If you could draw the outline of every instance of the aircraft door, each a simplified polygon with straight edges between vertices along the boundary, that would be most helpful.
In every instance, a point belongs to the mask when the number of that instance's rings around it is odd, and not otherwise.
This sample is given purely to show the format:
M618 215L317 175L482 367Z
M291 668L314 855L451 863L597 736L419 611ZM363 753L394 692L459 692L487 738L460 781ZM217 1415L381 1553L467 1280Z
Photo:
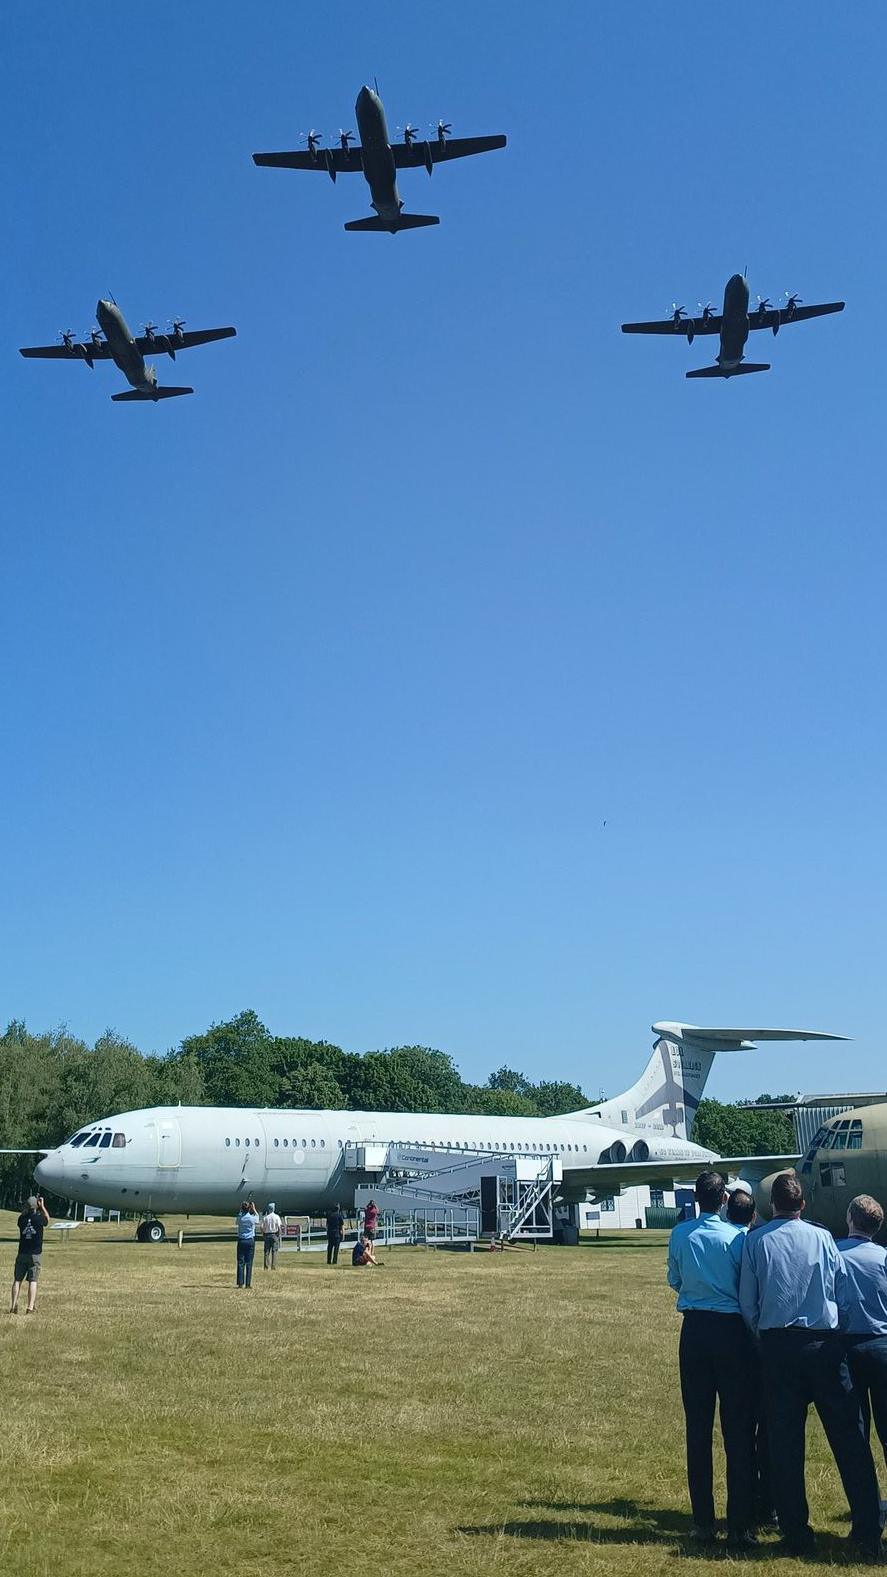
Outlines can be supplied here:
M180 1123L176 1120L162 1120L157 1127L158 1157L158 1166L164 1168L174 1168L180 1166L182 1155L182 1143Z

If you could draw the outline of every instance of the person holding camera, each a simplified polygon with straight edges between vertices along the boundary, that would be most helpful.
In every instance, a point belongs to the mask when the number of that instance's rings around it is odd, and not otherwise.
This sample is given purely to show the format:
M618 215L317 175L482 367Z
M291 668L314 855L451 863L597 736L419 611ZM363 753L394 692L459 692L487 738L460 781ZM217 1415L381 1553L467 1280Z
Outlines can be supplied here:
M35 1312L38 1276L40 1272L44 1229L50 1220L42 1196L32 1196L28 1198L26 1208L18 1218L19 1244L15 1262L10 1313L17 1314L19 1295L22 1282L28 1281L27 1315Z

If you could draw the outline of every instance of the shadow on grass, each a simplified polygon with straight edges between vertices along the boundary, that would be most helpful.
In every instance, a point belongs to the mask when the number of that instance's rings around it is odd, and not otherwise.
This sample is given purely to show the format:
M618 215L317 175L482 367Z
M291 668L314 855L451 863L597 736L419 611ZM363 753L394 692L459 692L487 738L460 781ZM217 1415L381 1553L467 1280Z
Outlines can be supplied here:
M660 1545L677 1557L703 1560L736 1559L738 1552L728 1547L725 1538L707 1546L691 1542L689 1536L692 1526L690 1515L648 1503L622 1498L586 1503L533 1498L519 1503L525 1507L570 1515L509 1520L496 1524L460 1526L455 1531L473 1537L507 1537L527 1540L584 1542L602 1545ZM858 1564L858 1556L849 1549L846 1540L831 1534L819 1534L809 1559L819 1563ZM738 1557L757 1560L786 1559L786 1551L777 1540L765 1538ZM595 1520L595 1514L631 1522L632 1526L612 1527Z

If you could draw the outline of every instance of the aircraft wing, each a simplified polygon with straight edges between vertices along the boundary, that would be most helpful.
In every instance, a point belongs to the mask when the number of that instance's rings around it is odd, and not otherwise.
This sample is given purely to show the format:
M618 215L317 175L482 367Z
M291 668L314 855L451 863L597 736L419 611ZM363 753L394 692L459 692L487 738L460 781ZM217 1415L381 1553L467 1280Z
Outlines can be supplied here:
M230 326L199 331L185 331L164 335L156 333L150 336L135 337L135 346L143 356L153 354L166 354L171 350L175 352L237 335L236 329Z
M110 348L105 340L94 343L73 342L70 346L59 344L49 346L21 348L20 353L24 358L81 360L88 359L92 361L110 359Z
M799 1160L799 1155L768 1155L762 1156L715 1157L709 1163L698 1159L678 1161L656 1160L616 1163L605 1163L577 1169L572 1167L564 1173L563 1192L567 1195L574 1195L578 1187L601 1197L607 1197L623 1188L646 1184L660 1184L672 1182L694 1182L699 1173L709 1167L730 1178L743 1177L752 1183L772 1172L790 1168Z
M672 318L648 322L628 323L621 324L622 332L640 334L682 335L689 338L694 338L699 335L719 334L723 318L719 315L710 315L706 318L682 318L676 321Z
M251 156L256 166L312 171L335 175L339 173L360 172L363 167L360 146L346 149L335 147L323 149L318 147L314 153L306 149L289 151L256 153Z
M453 159L492 151L506 146L507 138L502 134L469 138L448 138L442 142L437 138L422 141L414 140L410 143L396 143L391 145L396 167L400 169L424 167Z
M846 303L840 302L810 305L799 304L791 308L770 308L765 311L749 311L749 329L759 329L770 328L774 333L785 324L809 319L842 311Z

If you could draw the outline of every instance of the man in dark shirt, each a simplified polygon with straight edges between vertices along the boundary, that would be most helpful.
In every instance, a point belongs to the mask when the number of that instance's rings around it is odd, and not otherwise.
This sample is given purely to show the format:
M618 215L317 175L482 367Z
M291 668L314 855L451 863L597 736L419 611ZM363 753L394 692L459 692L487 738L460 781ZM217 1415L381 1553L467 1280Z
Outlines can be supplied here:
M26 1313L30 1314L35 1311L38 1278L40 1271L44 1228L49 1222L49 1215L45 1207L42 1196L29 1196L26 1208L18 1218L19 1243L15 1263L10 1313L17 1314L20 1288L23 1281L28 1281L28 1299Z
M327 1265L337 1265L339 1250L343 1235L345 1223L345 1218L338 1204L334 1203L327 1213L326 1223L327 1235Z

